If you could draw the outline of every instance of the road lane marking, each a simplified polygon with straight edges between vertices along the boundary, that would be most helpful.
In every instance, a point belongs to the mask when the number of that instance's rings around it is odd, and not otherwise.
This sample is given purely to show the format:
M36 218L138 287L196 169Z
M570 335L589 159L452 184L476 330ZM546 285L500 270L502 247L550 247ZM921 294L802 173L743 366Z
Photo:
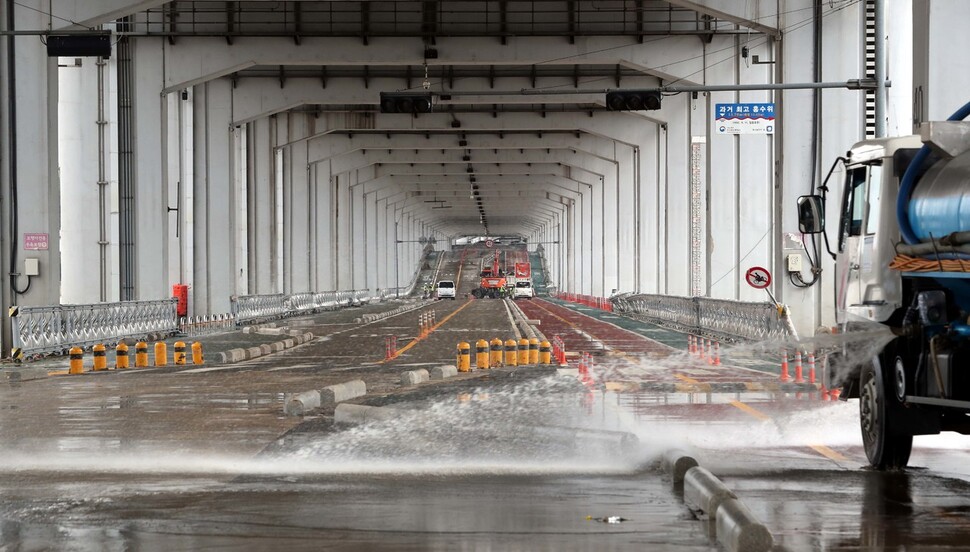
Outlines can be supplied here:
M399 356L414 346L436 330L461 311L472 303L475 299L468 299L466 303L444 318L439 322L430 328L430 329L426 335L417 337L405 346L395 352L390 359L385 359L376 363L377 364L382 364L390 360L394 360Z
M760 420L765 421L771 420L771 417L752 407L740 401L735 400L730 402L731 405Z

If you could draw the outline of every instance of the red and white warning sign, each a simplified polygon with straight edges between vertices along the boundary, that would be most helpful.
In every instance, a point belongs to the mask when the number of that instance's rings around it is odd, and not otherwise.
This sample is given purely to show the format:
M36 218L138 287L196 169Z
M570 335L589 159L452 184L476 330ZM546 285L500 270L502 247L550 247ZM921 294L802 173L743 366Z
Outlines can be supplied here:
M757 289L766 289L771 283L771 276L767 269L755 266L748 269L745 275L746 282L751 286Z
M486 248L492 248L494 244L493 240L489 239L484 242Z

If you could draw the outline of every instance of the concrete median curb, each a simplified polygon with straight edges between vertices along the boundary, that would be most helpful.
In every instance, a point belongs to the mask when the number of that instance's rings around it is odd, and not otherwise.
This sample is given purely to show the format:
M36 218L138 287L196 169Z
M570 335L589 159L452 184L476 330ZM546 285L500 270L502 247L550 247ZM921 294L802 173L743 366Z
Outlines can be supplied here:
M411 386L430 381L429 372L425 369L418 369L403 372L401 375L401 385L407 386Z
M366 394L366 383L362 380L353 380L351 381L326 387L320 390L320 402L322 407L327 407L334 406L338 403L358 397Z
M688 469L684 478L684 497L689 507L702 512L710 519L714 519L721 503L728 499L736 499L737 497L730 489L707 469L698 466Z
M309 342L313 339L313 334L308 332L306 333L299 333L297 337L289 338L275 342L247 348L238 348L213 354L216 363L221 364L227 364L240 362L266 356L276 352L281 352L286 349L292 348L297 345Z
M319 407L321 402L321 395L319 391L307 391L291 396L285 401L284 408L284 414L291 416L301 416Z
M683 483L686 474L688 470L699 465L696 459L689 455L685 451L678 449L671 449L664 453L661 460L661 464L664 471L670 475L674 484Z
M441 380L457 376L457 367L452 365L441 365L431 369L430 374L430 380Z
M773 546L773 537L765 525L760 522L739 499L728 499L720 504L716 516L716 531L717 541L730 552L768 552Z

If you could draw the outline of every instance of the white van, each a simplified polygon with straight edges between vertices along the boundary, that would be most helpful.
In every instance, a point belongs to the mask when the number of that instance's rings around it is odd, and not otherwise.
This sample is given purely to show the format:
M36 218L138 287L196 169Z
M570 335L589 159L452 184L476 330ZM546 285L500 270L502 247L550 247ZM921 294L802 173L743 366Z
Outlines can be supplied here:
M440 280L437 285L437 298L440 299L451 298L449 299L455 300L456 296L456 290L454 282L449 280Z
M516 299L522 298L533 299L534 293L530 280L518 280L513 289L512 298Z

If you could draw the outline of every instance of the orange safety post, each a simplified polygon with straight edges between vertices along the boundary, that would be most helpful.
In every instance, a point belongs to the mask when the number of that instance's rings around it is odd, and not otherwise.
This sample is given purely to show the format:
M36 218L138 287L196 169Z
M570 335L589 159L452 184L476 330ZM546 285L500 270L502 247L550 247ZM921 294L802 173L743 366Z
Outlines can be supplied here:
M808 373L809 383L813 384L816 383L816 363L815 356L814 352L808 352Z
M457 347L457 356L456 365L459 372L470 372L470 344L466 342L460 342Z
M490 358L489 343L483 339L481 339L476 342L476 368L481 369L489 369L489 360Z
M83 349L79 347L73 347L69 349L70 363L69 374L83 374Z
M162 342L156 342L154 346L155 363L154 365L158 367L163 367L167 365L167 347L166 343Z
M504 342L499 338L493 338L489 344L490 356L489 361L490 367L498 367L502 365L503 357L503 352Z
M541 342L540 341L538 354L539 358L539 364L548 365L551 361L551 346L550 342L545 340Z
M106 349L103 344L97 344L92 347L93 355L93 371L103 371L107 370Z
M718 366L721 364L719 354L719 343L716 339L712 343L713 349L713 353L709 362L712 365Z
M535 365L539 364L539 342L537 338L530 338L528 341L528 364Z
M174 364L179 365L185 365L186 361L186 351L185 353L186 344L181 341L177 341L174 345L174 349L173 358Z
M695 349L694 338L693 334L688 334L688 352L691 356L695 353Z
M146 342L137 342L136 345L135 363L135 367L148 367L148 346Z
M522 338L518 341L517 352L517 361L518 365L527 365L529 362L529 342L527 338Z
M116 362L115 369L128 369L130 360L129 359L129 350L128 346L124 343L119 343L116 347Z
M781 367L781 372L780 377L781 381L787 381L790 379L788 363L788 356L787 349L783 349L783 357Z
M193 364L198 365L204 365L204 360L202 344L199 342L194 342L191 346L192 355L193 359Z
M795 383L804 383L801 351L796 349L795 354Z
M517 343L514 339L510 339L505 342L505 360L504 364L507 366L517 366L518 362L517 349Z
M581 353L578 368L579 374L584 375L588 374L588 370L586 362L586 353Z

